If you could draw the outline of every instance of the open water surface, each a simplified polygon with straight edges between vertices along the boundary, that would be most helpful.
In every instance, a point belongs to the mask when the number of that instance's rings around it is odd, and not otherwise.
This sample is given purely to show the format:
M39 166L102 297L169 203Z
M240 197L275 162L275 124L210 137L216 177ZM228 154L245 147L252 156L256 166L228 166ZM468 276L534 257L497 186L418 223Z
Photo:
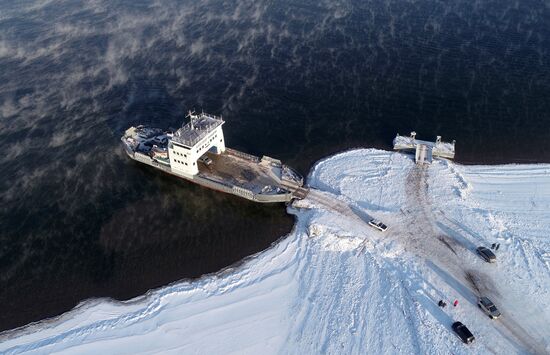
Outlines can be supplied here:
M128 126L143 123L165 128L181 126L185 110L193 108L225 116L226 145L249 153L280 158L305 174L318 158L356 146L389 148L395 134L417 130L419 138L432 139L438 134L457 141L457 160L468 163L527 162L550 162L550 3L546 1L477 0L268 1L36 0L0 0L0 269L0 329L8 329L66 311L85 298L104 296L126 299L174 281L216 271L265 248L292 229L293 221L282 206L262 206L195 186L132 162L123 153L118 139Z

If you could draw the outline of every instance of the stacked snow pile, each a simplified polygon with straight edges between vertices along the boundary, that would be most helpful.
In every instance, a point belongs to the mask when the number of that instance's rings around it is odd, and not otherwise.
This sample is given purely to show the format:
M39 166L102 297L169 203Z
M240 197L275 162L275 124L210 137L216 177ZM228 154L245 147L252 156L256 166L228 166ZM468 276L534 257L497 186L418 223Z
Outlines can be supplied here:
M142 352L185 353L445 353L502 353L549 352L550 296L550 165L467 167L439 161L427 168L418 168L407 155L369 149L345 152L320 162L310 174L309 183L313 188L308 198L288 209L298 217L295 231L270 249L251 258L241 266L196 281L171 285L129 302L98 300L86 303L59 318L2 334L0 352L136 353ZM492 321L476 308L476 297L482 295L490 297L503 313L502 319ZM452 333L451 323L461 320L477 336L474 344L466 346ZM478 245L488 246L499 242L496 264L487 264L474 253ZM389 226L385 234L373 229L367 223L373 216ZM437 306L439 299L450 304L445 309ZM458 308L450 305L456 298L459 302Z

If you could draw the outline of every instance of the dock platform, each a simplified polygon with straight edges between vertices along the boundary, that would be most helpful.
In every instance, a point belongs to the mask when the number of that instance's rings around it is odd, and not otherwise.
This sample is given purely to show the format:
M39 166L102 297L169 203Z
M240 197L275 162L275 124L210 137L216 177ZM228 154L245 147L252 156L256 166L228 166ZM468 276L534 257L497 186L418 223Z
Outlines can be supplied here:
M449 159L454 159L455 155L455 143L454 139L451 143L442 141L441 136L437 136L435 142L420 140L416 139L416 132L412 131L409 137L408 137L397 134L393 141L394 149L395 151L415 152L415 159L418 164L430 164L435 157Z

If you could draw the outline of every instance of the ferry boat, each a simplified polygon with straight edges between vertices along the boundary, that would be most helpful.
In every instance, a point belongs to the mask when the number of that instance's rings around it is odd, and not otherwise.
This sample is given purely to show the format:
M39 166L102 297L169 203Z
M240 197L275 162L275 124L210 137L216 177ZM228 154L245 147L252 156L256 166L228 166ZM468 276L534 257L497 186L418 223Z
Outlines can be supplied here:
M211 189L233 194L256 202L267 203L288 202L296 198L304 198L308 191L303 186L303 177L294 170L280 161L267 156L259 157L226 147L222 127L225 122L222 118L202 112L198 114L190 112L186 117L190 120L175 132L165 131L161 129L141 125L127 129L121 139L126 153L131 159Z

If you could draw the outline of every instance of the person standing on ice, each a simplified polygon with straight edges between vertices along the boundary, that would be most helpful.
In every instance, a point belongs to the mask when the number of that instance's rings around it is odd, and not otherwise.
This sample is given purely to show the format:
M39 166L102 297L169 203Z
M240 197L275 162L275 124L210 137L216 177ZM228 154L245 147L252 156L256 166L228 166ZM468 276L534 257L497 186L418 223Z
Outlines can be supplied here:
M456 298L454 302L453 301L453 306L456 307L457 307L458 303L458 301Z

